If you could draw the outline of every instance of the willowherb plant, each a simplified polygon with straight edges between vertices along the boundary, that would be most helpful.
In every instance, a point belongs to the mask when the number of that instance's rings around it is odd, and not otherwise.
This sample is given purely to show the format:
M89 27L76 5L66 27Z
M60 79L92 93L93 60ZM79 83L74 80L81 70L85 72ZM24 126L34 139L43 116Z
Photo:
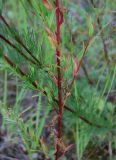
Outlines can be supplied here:
M93 23L92 18L89 14L85 14L85 19L86 17L89 30L84 33L86 34L81 35L82 38L80 44L83 49L78 48L79 52L78 55L75 55L76 49L78 42L75 36L76 33L72 33L67 16L69 14L73 14L67 6L67 2L62 2L58 0L53 1L47 0L37 1L33 0L29 1L20 0L21 4L23 4L25 13L28 17L30 21L28 25L34 29L28 30L26 25L23 29L19 27L20 33L14 26L9 24L1 11L0 20L0 53L5 61L10 67L25 83L26 87L30 88L47 97L48 103L52 107L51 109L56 110L56 114L53 118L54 128L52 131L54 135L54 147L55 149L54 156L56 160L64 158L66 153L70 151L74 144L65 145L63 138L64 127L63 126L63 118L68 116L73 119L76 132L74 133L76 141L77 151L77 156L79 160L81 159L84 151L89 142L97 131L105 130L105 132L111 131L115 128L115 124L113 120L115 117L110 118L114 111L113 105L109 104L104 97L104 95L107 91L107 95L114 86L114 80L116 69L116 67L109 67L108 70L111 73L107 76L104 76L104 84L103 91L100 95L97 93L100 86L101 79L99 77L92 81L89 76L84 59L88 49L95 51L91 46L96 41L99 34L101 37L105 56L108 63L103 65L99 70L98 66L98 77L102 74L106 74L106 67L109 63L109 57L104 38L103 30L110 24L108 23L102 28L98 14L96 19L98 27L98 32L96 35L96 22ZM87 84L82 77L80 83L79 76L80 66L83 70L87 81ZM91 0L92 10L97 8ZM40 143L44 145L44 140L40 138ZM28 23L26 17L24 21L27 25ZM80 32L84 32L83 30L80 29ZM113 79L109 79L111 75ZM94 86L96 82L98 86ZM97 64L97 61L92 62ZM47 159L50 156L46 155ZM73 21L71 26L73 28ZM90 59L93 55L91 53ZM40 85L40 78L42 83ZM97 13L96 9L94 13ZM111 110L109 111L110 106ZM108 110L109 114L107 115Z

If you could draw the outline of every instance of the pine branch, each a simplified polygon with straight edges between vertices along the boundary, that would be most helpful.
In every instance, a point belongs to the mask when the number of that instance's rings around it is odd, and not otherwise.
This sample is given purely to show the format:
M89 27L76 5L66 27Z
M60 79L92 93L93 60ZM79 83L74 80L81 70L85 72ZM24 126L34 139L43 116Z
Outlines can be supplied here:
M93 127L98 128L108 128L105 126L100 125L93 123L95 122L92 122L83 116L82 115L78 115L75 111L76 110L74 110L70 107L66 105L64 105L64 109L73 114L78 116L79 120L80 119L85 123ZM9 63L9 66L16 70L18 74L22 77L26 77L28 75L25 73L17 66L5 55L4 54L4 58L7 63L8 65ZM38 87L36 83L37 82L33 82L28 79L29 83L34 87L36 91L41 92L47 97L48 97L48 95L46 91L44 90L40 91L39 89L38 91ZM59 104L59 103L58 99L53 96L52 97L53 101L58 104Z
M22 57L30 62L35 65L36 65L36 62L31 59L20 50L12 43L2 35L0 33L0 39L1 39L6 43L17 51L16 53L17 53L22 56Z
M40 67L41 65L40 61L33 55L33 54L22 41L20 37L16 35L14 37L17 42L26 50L29 54L37 63L37 65L38 63ZM11 28L5 19L1 14L0 16L1 20L2 20L9 30L10 32L14 34L14 30L13 32Z
M27 77L27 74L25 73L16 65L5 55L4 56L4 60L8 63L6 64L10 64L8 65L13 68L13 69L17 71L18 74L22 77ZM33 82L28 79L29 83L32 84L33 87L37 89L38 87L36 83L37 82Z

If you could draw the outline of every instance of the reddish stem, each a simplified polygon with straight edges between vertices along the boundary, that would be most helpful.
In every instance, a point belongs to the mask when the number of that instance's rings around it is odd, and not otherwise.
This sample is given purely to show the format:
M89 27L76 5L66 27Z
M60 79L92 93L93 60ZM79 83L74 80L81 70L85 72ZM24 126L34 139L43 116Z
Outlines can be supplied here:
M58 126L57 131L58 133L57 137L56 150L55 157L56 155L56 160L58 159L59 155L60 149L58 141L61 139L62 125L62 111L63 107L62 102L62 96L61 81L61 72L60 57L60 50L58 46L56 49L57 64L57 68L58 84L58 104L59 108L58 115ZM59 0L57 0L55 1L56 7L56 22L57 28L56 33L56 37L58 45L59 47L60 41L60 27L62 22L61 21L61 14L59 6Z

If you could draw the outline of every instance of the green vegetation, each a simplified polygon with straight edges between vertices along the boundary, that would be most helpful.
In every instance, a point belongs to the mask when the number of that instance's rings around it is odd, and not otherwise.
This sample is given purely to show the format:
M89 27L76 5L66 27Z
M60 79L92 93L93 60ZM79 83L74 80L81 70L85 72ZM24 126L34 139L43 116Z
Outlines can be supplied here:
M0 0L0 81L3 91L0 92L0 112L3 116L3 124L2 128L6 128L10 139L14 139L18 136L25 147L30 160L33 159L33 154L38 152L44 154L44 159L69 160L73 159L84 160L97 160L103 158L112 160L115 159L116 145L116 99L116 55L115 51L116 37L116 26L115 22L116 14L114 1L106 0L100 2L92 0L76 2L65 0L58 1L46 0L41 1L37 0L5 0ZM15 81L15 99L13 105L9 105L8 96L12 88L8 89L9 81L9 74ZM31 91L32 93L31 98L36 100L36 107L30 106L22 108L22 102L26 96ZM50 135L46 138L43 133L50 129ZM33 111L34 109L36 119L33 121ZM28 120L25 117L27 112L29 112ZM89 2L84 4L83 2Z

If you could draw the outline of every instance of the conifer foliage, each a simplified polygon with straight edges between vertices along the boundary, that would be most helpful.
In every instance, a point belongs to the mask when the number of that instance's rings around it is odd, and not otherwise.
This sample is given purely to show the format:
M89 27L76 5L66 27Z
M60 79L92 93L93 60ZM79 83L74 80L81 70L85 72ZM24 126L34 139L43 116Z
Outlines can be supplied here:
M102 27L101 16L104 13L102 9L97 8L94 2L90 0L90 10L91 14L87 11L83 9L79 9L79 5L70 2L57 0L43 0L39 1L35 0L20 0L19 5L20 6L19 13L19 20L15 18L8 18L4 2L1 4L0 19L0 50L1 66L8 70L18 76L23 81L22 83L27 89L30 88L43 96L47 97L47 105L49 105L51 110L55 110L55 116L52 117L53 127L52 132L54 139L54 153L51 154L50 150L47 152L45 148L45 142L39 135L39 140L44 149L43 149L46 159L54 158L54 159L58 160L66 158L67 153L72 153L72 148L76 148L77 158L81 160L88 145L92 142L94 137L102 137L110 135L115 132L116 123L115 122L115 108L113 103L108 102L108 97L111 91L115 89L115 83L116 67L112 58L113 53L108 52L107 46L105 40L104 33L111 22L105 23ZM65 140L70 130L73 135L73 140ZM81 17L82 12L82 20L78 15L79 13ZM100 52L101 56L97 53ZM44 129L44 123L42 127ZM112 138L116 139L115 136Z

